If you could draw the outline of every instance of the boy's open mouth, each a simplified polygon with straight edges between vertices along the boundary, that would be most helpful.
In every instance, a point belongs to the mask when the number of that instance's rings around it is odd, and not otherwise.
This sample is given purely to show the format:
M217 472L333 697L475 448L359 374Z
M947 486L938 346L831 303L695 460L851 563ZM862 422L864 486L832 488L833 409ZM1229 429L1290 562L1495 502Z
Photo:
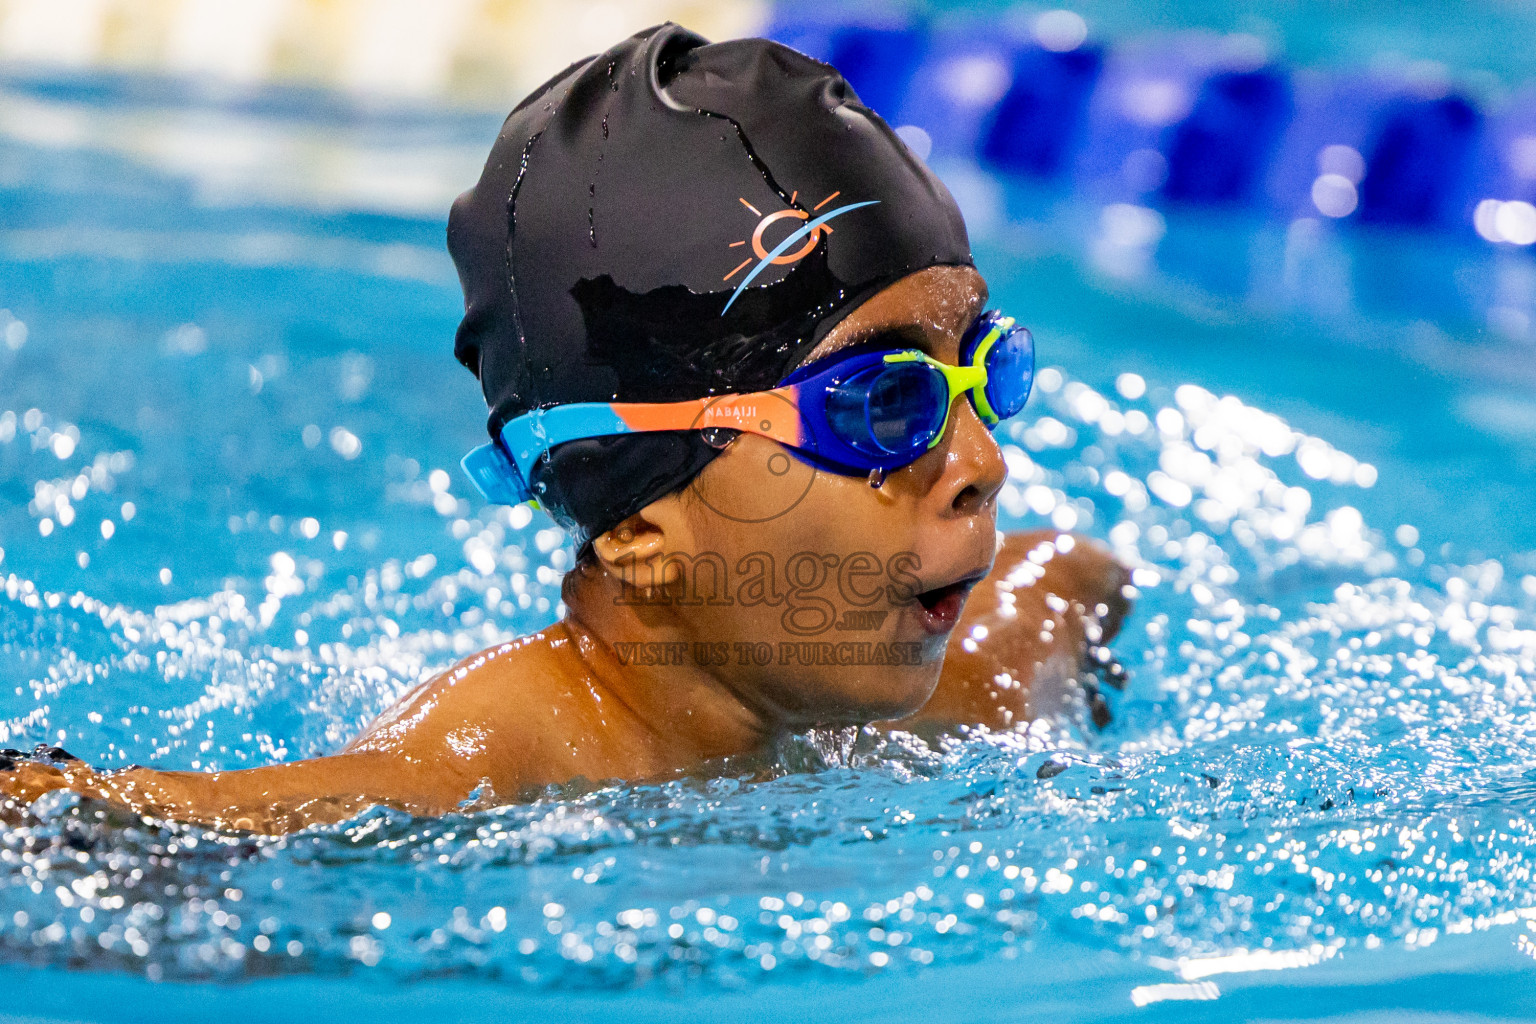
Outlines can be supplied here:
M957 623L967 594L985 574L975 573L947 584L918 593L915 599L922 610L920 618L925 629L932 633L948 632Z
M925 609L932 612L939 603L952 595L963 596L976 581L973 579L958 581L917 594L917 599Z

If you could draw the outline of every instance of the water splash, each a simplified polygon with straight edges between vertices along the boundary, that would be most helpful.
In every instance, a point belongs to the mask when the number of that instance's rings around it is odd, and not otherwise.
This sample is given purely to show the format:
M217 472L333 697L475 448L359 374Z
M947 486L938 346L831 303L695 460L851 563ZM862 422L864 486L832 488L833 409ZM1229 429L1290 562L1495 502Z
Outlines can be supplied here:
M1107 951L1191 982L1226 972L1313 964L1344 950L1415 947L1536 917L1531 874L1536 588L1508 562L1427 556L1412 528L1385 533L1357 507L1376 470L1272 414L1188 385L1171 389L1124 376L1108 395L1048 368L1030 416L1000 431L1010 471L1004 526L1040 521L1105 535L1135 571L1139 608L1114 648L1133 678L1103 734L1062 722L933 741L856 729L787 738L772 757L726 762L664 785L554 787L537 801L422 820L383 810L283 839L252 839L158 826L59 794L43 800L34 823L0 830L0 956L16 961L194 979L375 971L399 978L484 977L536 988L749 988L781 976L845 979L1070 948ZM569 547L525 509L473 515L435 471L391 455L383 471L386 506L437 524L436 549L407 556L420 533L385 533L341 577L319 548L243 518L230 543L268 552L212 593L140 609L6 575L0 633L0 740L13 745L61 739L93 762L231 767L332 751L409 686L463 655L551 619ZM33 505L9 518L57 516L60 494L84 517L132 492L144 504L143 466L84 428L76 441L92 470L60 478L50 439L68 426L24 411L5 445L24 444ZM52 542L35 529L11 547L35 556Z

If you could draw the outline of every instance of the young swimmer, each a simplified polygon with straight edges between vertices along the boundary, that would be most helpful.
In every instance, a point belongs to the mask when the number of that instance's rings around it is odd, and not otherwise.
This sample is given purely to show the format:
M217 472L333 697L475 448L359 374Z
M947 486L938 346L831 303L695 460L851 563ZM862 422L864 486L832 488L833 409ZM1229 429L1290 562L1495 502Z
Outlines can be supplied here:
M465 468L491 501L534 500L570 532L580 552L562 587L565 617L545 630L473 656L409 692L337 755L212 774L131 767L99 772L55 748L0 754L0 791L14 820L27 800L63 787L156 817L273 834L344 819L378 803L425 815L449 812L476 792L505 800L552 782L663 777L720 757L765 750L782 731L845 723L1008 728L1069 702L1091 652L1114 635L1127 608L1128 576L1098 544L1050 531L998 534L996 499L1007 473L991 428L1024 405L1034 368L1029 333L986 307L987 287L974 267L962 218L947 190L831 68L764 39L713 43L666 24L572 66L522 103L507 119L478 184L453 205L447 236L467 300L455 352L483 383L493 441L465 458Z

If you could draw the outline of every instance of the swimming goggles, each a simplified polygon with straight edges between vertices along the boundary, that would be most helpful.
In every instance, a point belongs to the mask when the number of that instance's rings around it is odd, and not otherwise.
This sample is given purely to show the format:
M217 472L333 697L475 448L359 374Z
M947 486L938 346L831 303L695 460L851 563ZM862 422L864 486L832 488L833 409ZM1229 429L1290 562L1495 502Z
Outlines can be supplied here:
M947 427L953 401L965 392L988 430L1022 410L1032 388L1035 351L1030 331L995 310L980 315L962 339L959 367L943 363L916 349L841 352L795 370L773 390L664 403L573 403L530 411L505 423L498 440L476 448L462 460L463 469L489 504L538 503L528 484L532 468L546 451L566 441L634 432L726 429L759 434L784 444L801 460L838 473L853 474L892 470L911 463L938 444Z

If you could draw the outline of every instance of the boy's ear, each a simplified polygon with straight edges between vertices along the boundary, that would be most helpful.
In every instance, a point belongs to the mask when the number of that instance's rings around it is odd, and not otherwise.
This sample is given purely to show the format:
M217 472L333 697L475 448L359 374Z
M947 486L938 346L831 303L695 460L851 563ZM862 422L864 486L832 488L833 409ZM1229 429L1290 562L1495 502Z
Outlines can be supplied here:
M608 571L622 578L632 576L635 571L664 550L664 537L661 530L639 513L634 513L612 528L592 539L594 553L600 565Z
M592 540L594 555L604 569L633 586L643 587L669 584L682 575L683 567L677 560L666 560L664 555L682 550L690 538L680 505L680 494L675 492L658 499Z

